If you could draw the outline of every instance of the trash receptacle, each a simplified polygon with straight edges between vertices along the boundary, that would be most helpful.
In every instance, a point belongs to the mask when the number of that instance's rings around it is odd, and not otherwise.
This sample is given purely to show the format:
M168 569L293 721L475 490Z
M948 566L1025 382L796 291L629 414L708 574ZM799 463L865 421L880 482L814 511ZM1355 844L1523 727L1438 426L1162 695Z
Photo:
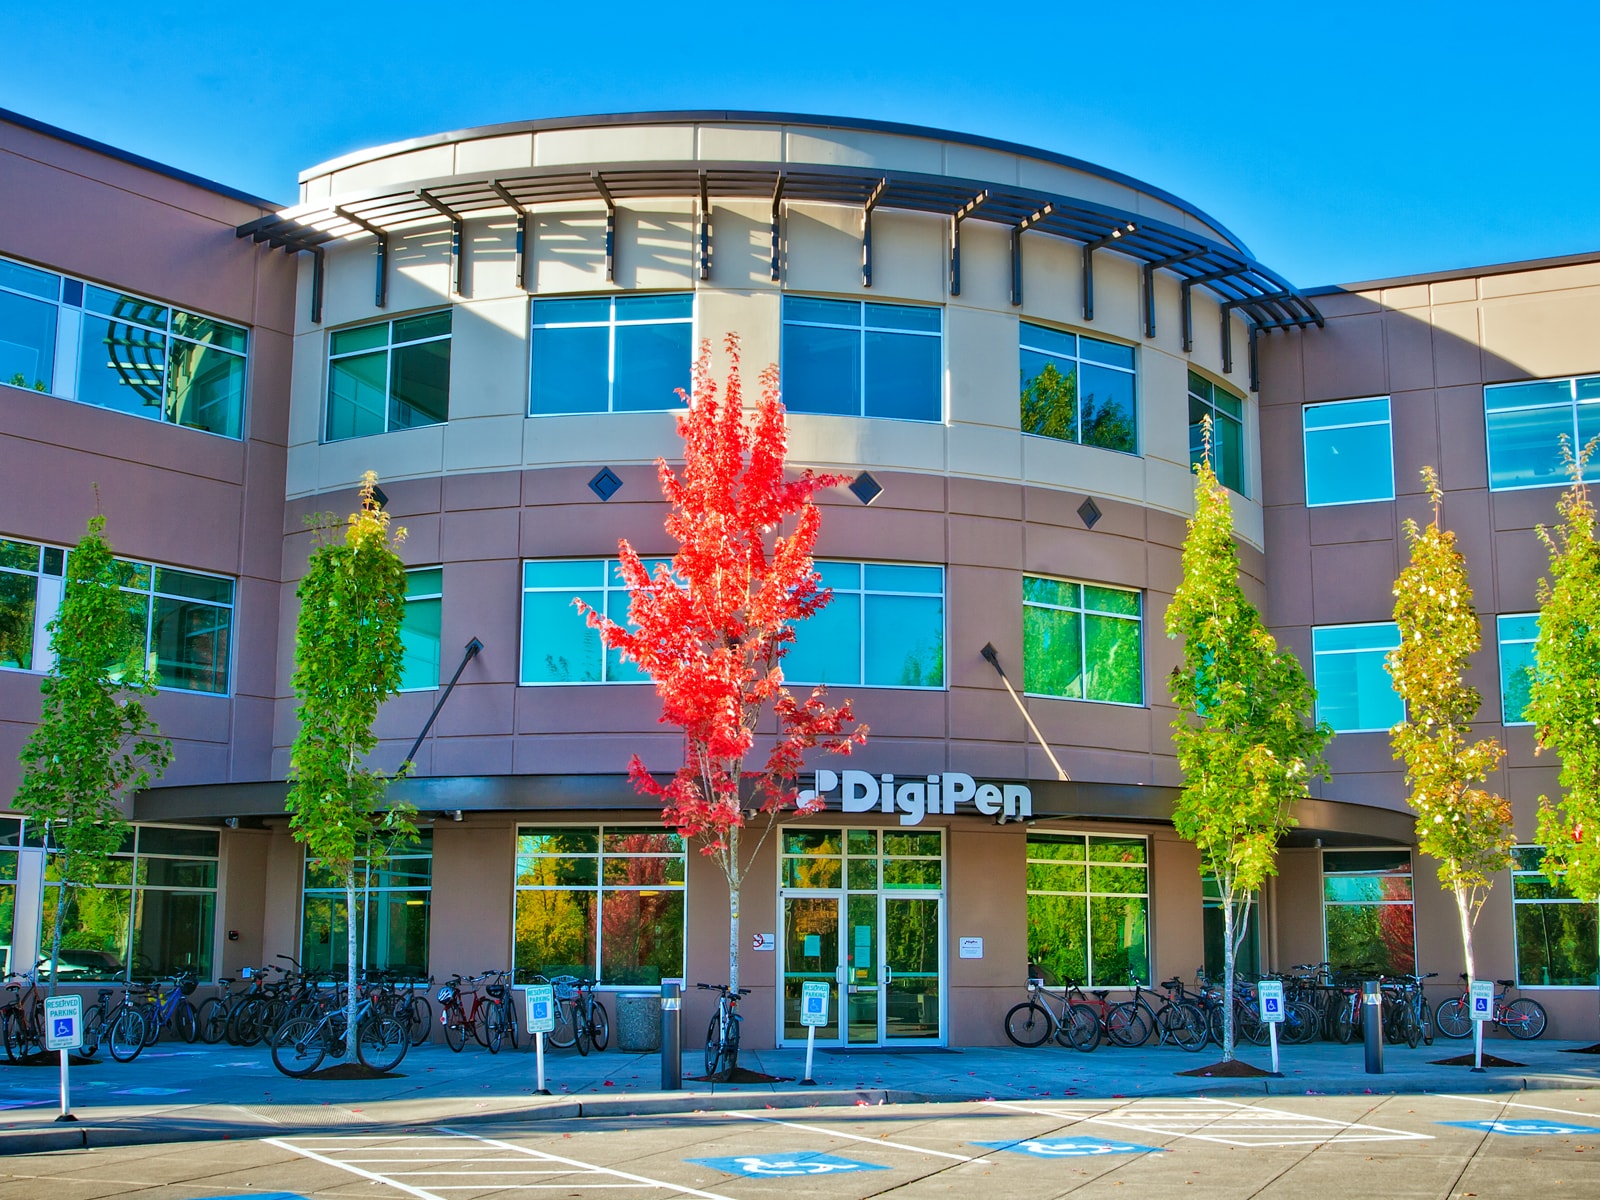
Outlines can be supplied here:
M616 1003L618 1048L625 1051L642 1052L658 1051L660 1044L660 999L658 995L646 993L623 993L618 995Z

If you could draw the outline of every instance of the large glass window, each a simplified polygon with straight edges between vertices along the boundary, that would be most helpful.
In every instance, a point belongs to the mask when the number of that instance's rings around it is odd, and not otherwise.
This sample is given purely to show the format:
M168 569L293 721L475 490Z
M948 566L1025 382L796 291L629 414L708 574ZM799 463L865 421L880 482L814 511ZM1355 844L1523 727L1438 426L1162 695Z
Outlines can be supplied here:
M790 412L847 415L937 422L943 419L942 312L939 308L787 296L783 300L782 386L784 403Z
M1023 322L1020 329L1021 399L1020 427L1023 432L1131 453L1137 452L1136 381L1134 351L1131 347Z
M1600 965L1600 923L1596 904L1575 897L1560 878L1552 882L1543 871L1544 849L1537 846L1525 846L1514 849L1512 871L1518 983L1522 986L1595 986Z
M154 655L158 687L221 694L228 692L235 582L224 577L121 559L117 563L130 623L144 655ZM59 608L69 550L28 542L0 539L0 668L46 671L51 665L45 628Z
M439 687L441 645L442 567L411 569L406 574L406 594L401 633L403 652L403 680L401 690L430 690Z
M387 970L418 978L427 974L431 889L432 829L422 828L416 843L400 848L377 867L360 858L356 865L356 920L361 969ZM301 962L307 969L342 975L348 970L349 923L344 874L328 870L320 860L307 858L304 874Z
M1243 400L1191 370L1188 374L1189 438L1191 465L1200 463L1205 455L1204 419L1209 416L1212 421L1210 455L1213 469L1222 484L1241 495L1246 495L1245 481Z
M0 976L12 973L12 956L15 885L17 874L16 852L22 843L22 822L20 818L0 815Z
M832 601L820 611L795 625L795 639L785 659L784 674L791 681L812 684L939 688L944 686L944 567L864 563L820 562L814 564L824 587L833 589Z
M1393 500L1394 490L1389 397L1308 405L1302 410L1307 504L1312 506Z
M1512 384L1485 386L1485 398L1489 483L1492 490L1566 485L1570 480L1561 453L1562 434L1574 453L1600 433L1600 375ZM1583 476L1588 481L1600 480L1600 459L1590 459Z
M448 411L452 315L449 309L334 331L330 338L329 377L325 438L326 442L446 422Z
M126 977L145 979L187 971L203 981L212 978L219 844L217 831L146 825L130 828L122 849L103 866L100 883L68 886L62 920L61 978L85 982ZM39 946L46 956L53 943L60 876L59 862L53 854L47 864ZM41 841L30 822L29 845Z
M598 631L590 627L572 601L580 599L620 624L628 623L629 595L616 560L541 560L524 562L520 683L524 685L615 682L649 682L648 677L632 663L623 661L619 652L602 647ZM645 560L646 569L653 573L658 560Z
M1219 982L1224 974L1226 940L1221 892L1214 875L1207 873L1203 875L1203 914L1204 970L1208 979ZM1235 959L1235 971L1245 976L1253 976L1259 973L1258 896L1245 917L1246 930Z
M1143 705L1142 596L1136 591L1027 576L1023 580L1024 691L1037 695L1135 705Z
M237 438L242 436L248 333L243 327L0 258L0 381L148 418Z
M517 841L513 963L519 980L534 974L568 974L595 979L603 986L657 985L664 978L684 978L684 956L686 856L682 837L660 828L600 827L554 828L519 826Z
M1531 699L1532 674L1534 666L1534 648L1538 633L1538 614L1505 614L1497 616L1502 713L1502 725L1524 725L1533 723L1523 716Z
M1391 975L1412 973L1416 966L1411 858L1407 850L1378 850L1324 851L1322 857L1326 960L1335 966Z
M1313 628L1314 681L1317 693L1317 720L1327 722L1337 733L1386 731L1404 719L1404 707L1394 688L1386 666L1386 655L1399 646L1398 626L1391 622L1364 625L1327 626Z
M1117 987L1150 980L1148 932L1148 844L1144 837L1071 834L1029 834L1027 840L1027 941L1029 962L1053 982L1077 981L1084 986Z
M689 389L693 344L693 297L689 294L672 294L536 300L532 304L530 413L545 414L666 410L684 406L677 389Z

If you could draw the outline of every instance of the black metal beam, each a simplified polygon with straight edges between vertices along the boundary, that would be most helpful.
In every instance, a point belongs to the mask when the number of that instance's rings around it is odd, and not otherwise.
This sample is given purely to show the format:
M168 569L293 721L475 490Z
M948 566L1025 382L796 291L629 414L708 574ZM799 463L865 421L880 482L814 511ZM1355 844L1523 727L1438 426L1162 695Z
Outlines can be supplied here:
M960 264L960 223L971 215L989 199L990 191L986 189L955 209L950 221L950 295L959 296L961 289Z
M1259 356L1258 341L1259 327L1253 323L1249 327L1248 356L1249 364L1249 388L1251 392L1259 392Z
M1208 251L1204 249L1195 249L1164 258L1147 262L1143 265L1145 324L1145 337L1152 338L1156 336L1154 285L1154 272L1158 269L1168 268L1204 256Z
M1094 251L1121 239L1127 234L1135 233L1137 225L1129 221L1120 224L1098 239L1084 244L1082 250L1083 315L1086 321L1092 321L1094 313L1094 294L1093 255Z
M1181 280L1181 299L1182 351L1188 354L1193 348L1192 306L1191 293L1193 286L1208 283L1239 274L1239 268L1230 268L1192 277L1187 277Z
M333 211L339 216L376 237L376 261L375 306L381 309L386 306L387 281L388 233L383 229L336 205Z
M780 241L782 204L785 181L785 176L781 171L777 177L772 196L770 231L770 277L773 282L778 282L781 277Z
M862 260L862 287L868 288L872 287L872 224L873 212L880 202L888 186L888 178L880 178L868 196L863 209Z
M311 249L312 258L311 319L313 323L320 324L322 320L325 261L325 252L320 248Z
M483 643L474 636L465 646L463 658L440 696L422 729L403 761L402 765L414 763L415 756L424 740L469 662L483 650Z
M608 282L614 282L615 253L616 207L613 196L600 171L595 171L590 174L593 185L606 207L605 245L605 277Z
M1054 211L1055 206L1053 202L1048 202L1012 227L1010 239L1011 245L1011 302L1013 306L1021 306L1023 293L1022 249L1021 235L1048 218Z
M515 284L520 290L529 291L527 284L526 260L528 236L529 211L497 180L490 180L490 186L499 197L513 212L517 218L517 226L515 248Z
M451 250L451 293L461 296L463 249L464 219L455 211L433 196L425 189L419 189L416 194L428 206L448 218L451 224L452 239Z
M706 281L710 279L711 260L711 248L710 244L711 230L710 204L707 172L703 169L699 173L699 216L698 220L699 264L698 274L700 280Z

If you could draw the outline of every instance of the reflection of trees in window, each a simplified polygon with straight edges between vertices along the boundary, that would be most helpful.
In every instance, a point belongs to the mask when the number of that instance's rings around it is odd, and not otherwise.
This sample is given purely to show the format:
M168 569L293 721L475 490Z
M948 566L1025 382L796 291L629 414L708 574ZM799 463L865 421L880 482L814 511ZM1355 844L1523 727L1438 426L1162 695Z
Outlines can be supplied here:
M1047 979L1072 980L1092 986L1120 986L1130 979L1149 980L1147 847L1143 839L1089 835L1031 835L1027 845L1027 925L1029 961L1042 968Z
M1553 879L1544 873L1544 849L1535 845L1515 848L1513 860L1513 885L1518 984L1525 986L1590 986L1594 982L1600 958L1600 908L1575 896L1560 873Z
M1020 428L1023 432L1096 446L1132 452L1137 443L1131 417L1113 397L1100 402L1092 392L1083 397L1080 412L1077 369L1061 372L1054 363L1047 363L1030 379L1022 373Z

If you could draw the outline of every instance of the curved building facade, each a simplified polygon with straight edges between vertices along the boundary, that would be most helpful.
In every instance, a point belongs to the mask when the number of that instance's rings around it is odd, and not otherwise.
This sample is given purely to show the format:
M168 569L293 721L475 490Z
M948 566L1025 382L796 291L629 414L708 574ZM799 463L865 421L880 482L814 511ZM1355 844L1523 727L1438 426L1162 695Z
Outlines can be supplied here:
M773 114L673 113L494 126L355 154L303 173L298 204L282 211L24 122L5 126L14 154L127 174L187 222L201 199L221 216L88 261L51 230L50 182L18 190L38 224L0 245L0 349L14 342L22 384L0 389L7 438L44 446L57 467L0 519L12 587L42 631L59 556L82 529L87 479L127 479L127 503L103 497L118 552L145 565L149 633L164 673L156 711L179 746L174 770L139 798L120 944L81 914L84 977L133 961L227 975L281 953L324 967L343 960L344 901L285 828L296 586L311 546L305 517L351 509L362 472L376 471L410 571L406 689L382 710L378 762L416 767L395 789L423 813L423 842L371 876L356 916L367 963L441 975L500 967L591 975L621 991L725 977L727 891L715 866L671 835L625 777L631 755L666 775L682 755L649 684L599 646L571 602L626 614L613 560L622 537L648 558L671 555L654 461L677 454L676 416L698 346L740 336L746 373L780 365L793 464L856 477L826 495L817 561L835 601L798 636L786 674L850 698L872 735L852 760L812 763L824 813L786 821L754 852L743 903L746 1038L767 1046L797 1039L800 983L830 980L837 993L824 1043L933 1045L994 1043L1031 963L1104 987L1194 973L1217 955L1217 932L1195 856L1169 825L1178 783L1164 679L1179 660L1161 622L1176 582L1203 416L1233 502L1247 586L1308 665L1339 723L1334 780L1299 805L1282 875L1264 894L1246 960L1265 967L1357 955L1454 975L1453 916L1413 838L1370 679L1418 463L1442 460L1453 509L1506 505L1469 470L1474 449L1454 420L1503 383L1558 374L1508 353L1493 367L1465 314L1503 311L1495 286L1454 277L1404 294L1457 297L1390 308L1392 291L1301 294L1203 212L1139 181L1042 151L923 129ZM39 640L0 669L9 743L21 745L42 663ZM1593 1006L1544 967L1553 1013L1577 1027ZM11 878L22 927L33 837L18 827ZM1592 267L1563 264L1564 304L1594 305ZM1478 380L1456 383L1434 362L1466 363L1476 353ZM1521 547L1500 560L1520 580L1538 565ZM1506 887L1502 917L1532 928Z

